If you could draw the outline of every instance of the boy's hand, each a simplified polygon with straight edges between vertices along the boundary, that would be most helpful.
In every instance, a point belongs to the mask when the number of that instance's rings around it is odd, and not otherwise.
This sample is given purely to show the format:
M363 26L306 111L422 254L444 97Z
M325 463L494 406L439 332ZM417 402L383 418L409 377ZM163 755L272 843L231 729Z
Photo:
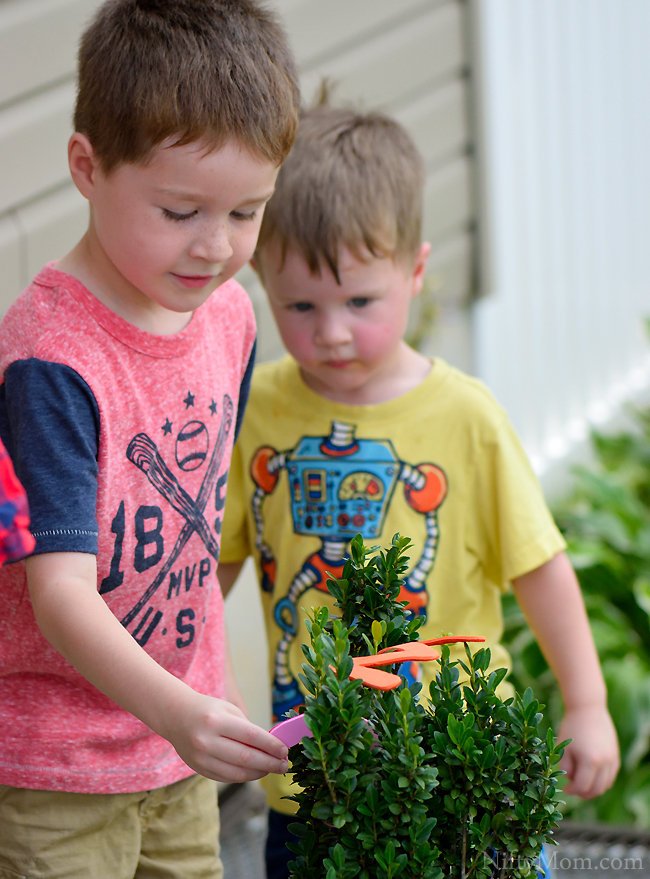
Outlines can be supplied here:
M578 582L566 554L560 553L540 567L512 581L516 597L559 684L565 708L565 716L559 730L559 740L572 738L573 742L568 746L559 766L567 772L570 782L564 789L583 798L597 797L612 785L619 767L618 741L611 718L606 707L606 690Z
M612 786L620 766L619 750L616 732L610 714L604 706L572 708L566 712L558 731L558 740L574 739L567 747L559 765L567 774L570 782L563 788L566 793L576 795L584 799L591 799L598 796Z
M85 553L47 553L28 557L26 567L30 596L37 622L46 638L88 680L102 692L170 742L188 765L201 774L220 781L235 782L257 779L271 772L284 773L287 768L287 747L275 737L247 720L240 709L231 703L198 693L155 662L133 638L112 613L97 590L96 556Z
M193 769L200 774L221 782L238 783L258 779L270 773L284 774L288 770L287 748L279 739L247 720L241 710L231 703L190 691L187 698L166 724L165 736L172 744L181 758Z

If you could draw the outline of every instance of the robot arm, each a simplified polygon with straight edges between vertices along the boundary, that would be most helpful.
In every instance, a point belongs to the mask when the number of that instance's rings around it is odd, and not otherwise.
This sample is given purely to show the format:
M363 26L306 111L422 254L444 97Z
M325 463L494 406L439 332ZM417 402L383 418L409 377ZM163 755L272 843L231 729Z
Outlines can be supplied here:
M255 484L265 494L271 494L277 483L279 472L285 464L286 458L286 454L277 452L277 450L269 446L261 446L255 453L251 461L250 470L251 476Z
M262 574L261 588L267 592L272 592L274 587L276 574L276 563L271 550L262 537L263 527L263 519L261 509L264 498L275 489L280 471L285 465L286 455L269 446L263 446L256 451L251 461L250 470L251 476L256 487L252 500L252 510L255 523L255 539L256 547L260 553L260 563Z
M447 495L447 481L444 471L439 467L431 463L423 463L413 467L407 464L403 464L399 479L404 482L404 490L407 503L417 512L426 514L438 509Z
M447 481L444 471L434 464L425 462L414 467L403 462L399 478L404 484L405 499L411 508L425 517L426 536L420 558L404 582L399 599L408 602L408 611L426 617L426 609L428 602L428 595L425 584L427 576L433 565L437 549L439 534L436 511L444 501L447 491Z

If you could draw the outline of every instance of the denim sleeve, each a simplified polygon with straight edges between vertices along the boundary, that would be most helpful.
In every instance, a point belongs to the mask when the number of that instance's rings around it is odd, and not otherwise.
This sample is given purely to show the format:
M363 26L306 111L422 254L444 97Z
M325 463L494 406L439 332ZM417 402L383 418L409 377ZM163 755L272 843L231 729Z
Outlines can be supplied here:
M97 554L98 529L96 515L100 413L96 400L85 380L73 369L65 365L30 358L13 362L7 369L0 390L0 436L12 459L16 473L27 494L31 520L31 530L36 542L34 553L69 551Z
M236 443L241 427L250 392L250 388L255 361L256 351L256 340L253 345L245 373L241 383L240 388L234 439Z

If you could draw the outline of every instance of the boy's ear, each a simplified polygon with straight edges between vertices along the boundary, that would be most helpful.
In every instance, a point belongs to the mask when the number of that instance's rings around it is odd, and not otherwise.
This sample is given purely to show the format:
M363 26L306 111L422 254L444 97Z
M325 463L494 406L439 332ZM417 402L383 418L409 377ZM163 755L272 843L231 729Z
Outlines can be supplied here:
M70 138L68 145L68 158L69 168L72 179L80 193L91 202L99 164L89 139L83 133L75 132Z
M426 270L427 261L431 251L431 244L423 241L417 249L411 275L411 294L413 298L419 295L422 289Z

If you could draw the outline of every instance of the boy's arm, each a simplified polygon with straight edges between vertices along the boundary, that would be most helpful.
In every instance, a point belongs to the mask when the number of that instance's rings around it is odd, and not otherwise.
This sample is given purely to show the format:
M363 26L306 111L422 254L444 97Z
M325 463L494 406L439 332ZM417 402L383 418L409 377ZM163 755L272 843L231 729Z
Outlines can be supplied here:
M224 599L228 595L236 581L244 565L244 561L239 562L225 563L219 563L217 572L217 576Z
M230 651L229 640L226 632L225 636L226 640L225 666L226 684L226 696L227 700L238 708L248 720L248 710L236 680L234 673Z
M46 639L88 680L102 692L171 743L184 761L199 773L219 781L238 782L259 778L270 772L285 773L287 748L270 734L245 719L239 709L229 702L197 693L162 667L142 649L112 613L97 591L96 557L85 553L48 553L29 557L26 562L29 591L37 622Z
M226 689L227 699L241 710L246 717L248 717L248 712L242 696L236 681L232 664L228 638L226 634ZM219 563L217 573L217 577L224 599L232 589L244 564L243 560L242 562L227 563Z
M565 553L559 553L540 567L512 581L515 595L559 684L566 712L557 735L560 739L573 738L559 766L566 771L570 781L565 788L566 792L588 799L598 796L612 785L620 765L617 737L607 706L606 689L577 579Z

